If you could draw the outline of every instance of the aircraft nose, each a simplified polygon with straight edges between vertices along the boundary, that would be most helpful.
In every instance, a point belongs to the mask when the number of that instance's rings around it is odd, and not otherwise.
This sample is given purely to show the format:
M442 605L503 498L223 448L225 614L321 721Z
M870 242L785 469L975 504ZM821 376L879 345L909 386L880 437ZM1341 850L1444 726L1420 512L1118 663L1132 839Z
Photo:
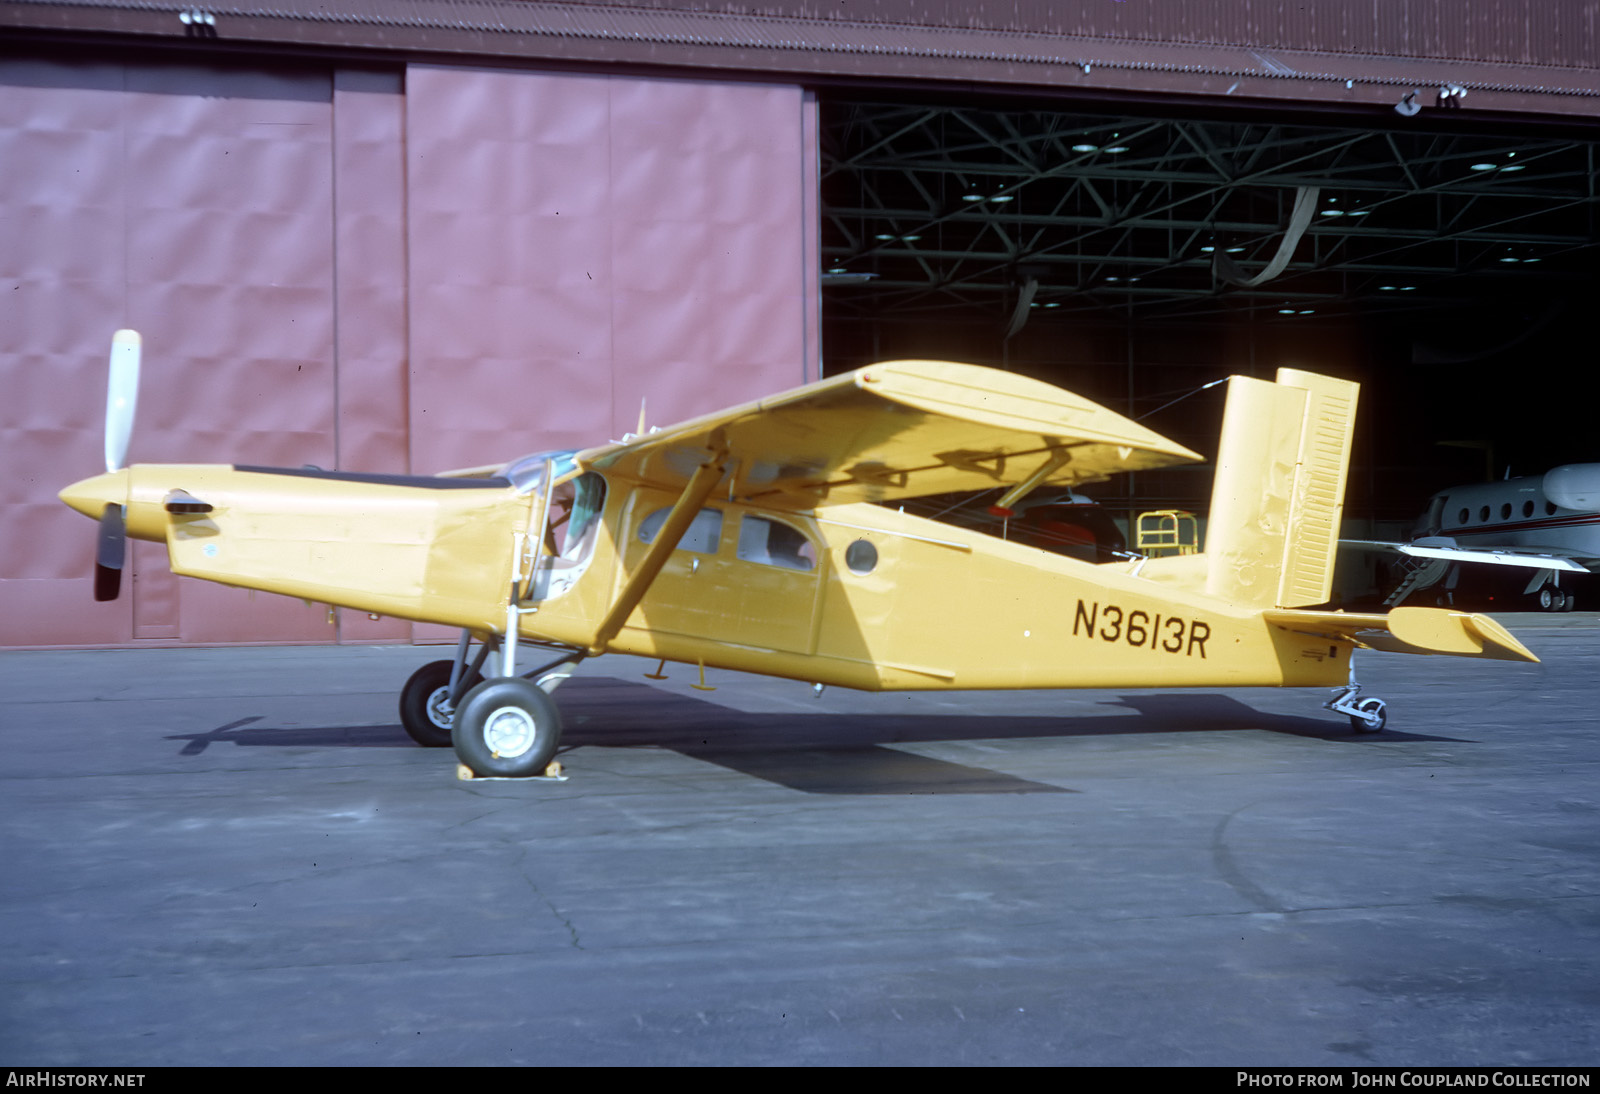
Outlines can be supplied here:
M127 469L106 473L82 480L63 489L58 496L67 505L82 514L96 520L100 519L108 504L127 504L129 496L129 478Z

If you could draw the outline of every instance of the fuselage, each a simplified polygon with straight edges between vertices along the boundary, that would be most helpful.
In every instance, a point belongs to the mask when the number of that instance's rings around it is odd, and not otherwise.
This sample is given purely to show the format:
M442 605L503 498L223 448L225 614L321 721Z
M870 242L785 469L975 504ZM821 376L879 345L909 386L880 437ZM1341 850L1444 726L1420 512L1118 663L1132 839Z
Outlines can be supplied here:
M1578 464L1559 467L1546 474L1454 487L1434 495L1414 530L1414 538L1447 536L1463 547L1519 546L1556 548L1572 554L1600 556L1600 490L1600 464Z
M872 504L837 505L802 513L718 500L705 505L643 599L608 645L610 650L872 690L1338 684L1348 673L1348 648L1294 635L1265 624L1260 613L1136 574L1131 564L1096 565ZM590 561L570 590L540 602L524 621L523 634L583 646L598 618L648 548L652 528L677 499L665 490L611 485Z
M1153 580L1128 563L1096 565L872 504L841 504L801 513L722 500L706 502L636 607L601 649L870 690L1339 684L1347 676L1350 645L1270 627L1259 612L1206 596L1193 581ZM91 517L126 498L130 536L166 541L176 573L393 616L460 627L484 637L502 629L514 597L520 638L594 652L597 629L677 499L673 492L575 471L543 480L440 479L218 466L137 466L69 487L62 498ZM210 506L203 514L168 511L174 489Z

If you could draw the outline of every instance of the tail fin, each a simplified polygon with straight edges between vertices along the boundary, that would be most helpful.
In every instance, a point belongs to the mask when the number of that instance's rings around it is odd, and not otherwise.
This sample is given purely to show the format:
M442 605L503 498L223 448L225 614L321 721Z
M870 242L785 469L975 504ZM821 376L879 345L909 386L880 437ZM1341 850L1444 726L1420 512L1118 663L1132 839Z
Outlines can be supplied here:
M1280 369L1275 383L1233 376L1225 413L1207 535L1206 593L1255 607L1294 607L1324 603L1330 596L1359 384L1296 370Z

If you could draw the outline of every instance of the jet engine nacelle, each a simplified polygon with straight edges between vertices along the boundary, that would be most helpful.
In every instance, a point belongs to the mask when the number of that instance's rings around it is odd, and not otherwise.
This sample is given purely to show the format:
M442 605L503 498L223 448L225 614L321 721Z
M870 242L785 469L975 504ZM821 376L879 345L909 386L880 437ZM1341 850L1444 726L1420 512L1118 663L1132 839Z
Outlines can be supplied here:
M1553 469L1546 474L1542 485L1545 496L1559 506L1568 509L1584 511L1600 511L1600 463L1567 464Z

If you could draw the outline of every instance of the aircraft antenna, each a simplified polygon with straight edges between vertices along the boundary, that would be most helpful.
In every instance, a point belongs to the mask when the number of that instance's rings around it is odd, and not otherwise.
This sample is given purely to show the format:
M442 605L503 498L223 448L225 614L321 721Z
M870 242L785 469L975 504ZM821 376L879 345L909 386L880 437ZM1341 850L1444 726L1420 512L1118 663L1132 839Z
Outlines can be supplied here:
M1135 421L1140 421L1161 411L1198 393L1226 382L1230 377L1224 377L1207 383L1184 394L1150 411L1133 419Z

